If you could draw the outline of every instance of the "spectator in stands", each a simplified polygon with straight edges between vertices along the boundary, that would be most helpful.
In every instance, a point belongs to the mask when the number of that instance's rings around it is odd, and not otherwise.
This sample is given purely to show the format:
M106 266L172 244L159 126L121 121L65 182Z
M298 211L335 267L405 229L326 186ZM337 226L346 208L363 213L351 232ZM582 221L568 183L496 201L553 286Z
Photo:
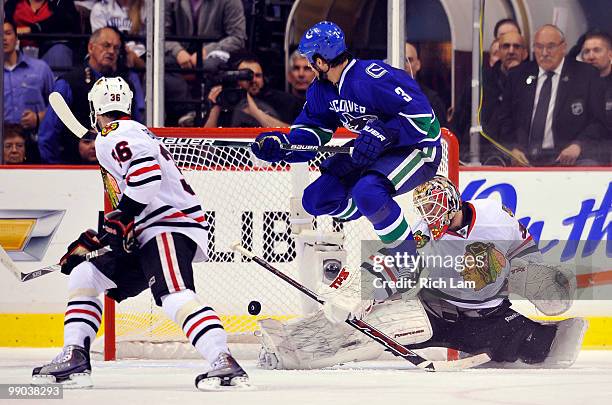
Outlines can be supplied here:
M165 49L166 54L165 63L170 70L179 68L187 69L197 67L197 52L200 47L203 61L215 51L220 51L226 55L238 51L244 47L246 39L246 22L242 0L175 0L166 4L166 35L207 37L211 39L202 44L198 42L181 42L166 40ZM180 124L184 126L192 126L195 115L193 107L176 101L189 99L191 92L186 80L182 75L168 71L165 77L165 94L167 119L171 125L180 117Z
M22 132L21 126L16 124L6 124L5 122L3 133L3 164L24 164L26 160L26 137Z
M41 33L51 34L66 33L80 34L79 17L73 0L6 0L5 7L6 20L14 21L18 34ZM53 69L63 69L72 67L73 61L73 52L66 41L54 39L49 41L29 40L20 41L22 48L29 48L27 53L31 52L32 56L40 57Z
M419 86L428 99L441 126L446 127L447 126L446 107L437 92L436 92L419 81ZM406 41L405 48L405 61L404 70L416 80L419 72L421 69L421 62L418 56L417 50L414 45Z
M202 58L205 59L213 50L221 50L232 53L239 50L244 46L246 39L246 24L242 2L238 0L220 0L216 1L196 0L175 0L166 6L166 27L168 34L182 36L189 36L193 35L212 38L202 46ZM166 41L166 52L171 54L175 59L177 64L184 68L192 68L196 66L197 47L196 43L183 43L172 41Z
M498 81L505 81L505 74L502 76L500 59L502 55L506 58L514 59L515 50L505 49L503 53L500 47L500 38L509 33L516 33L521 35L520 27L515 20L508 18L498 20L494 27L493 34L494 39L489 49L488 59L483 60L482 79L483 94L482 109L480 120L486 134L498 140L497 133L497 125L493 124L493 129L487 130L485 123L489 117L482 117L487 114L485 105L496 105L495 100L500 97L503 84ZM451 110L449 122L450 126L460 140L462 158L467 159L470 151L470 137L472 98L471 77L465 80L464 85L458 99L455 103L455 107ZM496 149L487 141L481 138L480 143L480 157L482 162L487 165L506 165L503 157L500 161L500 156ZM521 55L523 61L528 57L526 45ZM493 108L490 116L496 119Z
M88 58L86 63L75 68L57 80L54 87L54 91L58 91L64 98L76 117L83 126L90 127L89 108L87 94L97 79L102 76L112 77L121 76L130 84L135 95L132 110L134 119L142 122L144 107L144 94L137 75L118 64L118 58L122 45L119 34L112 28L102 28L95 31L91 36L88 43ZM41 125L39 136L39 148L42 161L46 163L79 163L81 159L78 149L78 140L62 123L53 110L49 108Z
M253 79L249 81L239 81L238 86L244 90L244 96L237 104L224 109L218 102L219 95L223 89L222 86L214 86L209 95L209 99L212 105L205 127L229 126L234 127L287 127L300 113L303 105L297 98L288 93L265 87L263 70L259 59L251 55L245 55L238 57L234 65L238 69L250 69L253 73Z
M94 31L100 28L107 27L114 27L120 32L131 35L137 35L146 36L146 15L144 5L144 0L101 0L94 4L91 11L90 18L91 29ZM143 57L146 50L145 44L141 41L133 41L131 40L126 43L126 52L127 58L126 63L128 67L145 68L146 63Z
M611 77L612 67L612 40L609 34L602 31L587 33L581 50L581 56L583 61L592 65L599 70L600 77L605 78Z
M608 33L601 31L590 31L585 36L581 51L582 60L598 69L600 77L603 81L604 95L603 109L602 110L603 120L607 127L607 131L602 151L607 149L609 153L605 153L603 157L603 163L609 164L612 160L612 38Z
M513 146L512 153L515 159L533 165L560 165L565 166L597 164L597 146L603 138L605 130L600 120L599 110L602 94L597 71L590 65L565 58L567 46L563 32L556 26L548 24L537 30L533 45L536 61L523 64L510 72L504 94L501 122L502 139L510 140Z
M82 164L96 164L98 163L96 155L95 144L95 137L88 137L86 136L79 141L78 149Z
M27 141L28 153L31 162L38 162L38 152L36 142L39 126L45 115L48 97L53 87L53 73L45 62L31 57L18 50L19 42L13 22L7 21L3 24L4 78L4 122L19 125Z
M483 75L483 94L481 114L481 123L486 134L498 140L501 132L499 117L499 113L503 100L503 93L510 69L514 68L523 63L526 50L525 41L521 34L515 31L510 31L500 36L499 41L499 52L500 60L490 69L485 69ZM495 149L490 149L492 153Z
M503 35L509 32L516 32L521 34L521 30L518 24L514 19L508 18L498 20L494 27L493 35L495 39L499 39Z
M307 59L296 50L290 55L289 62L289 70L287 80L291 87L291 94L298 99L299 99L302 104L306 102L306 91L311 83L314 79L315 75L309 64Z
M500 20L495 24L493 34L494 40L493 40L489 49L489 53L488 66L493 67L497 62L500 58L499 45L499 40L501 36L507 33L512 32L516 32L521 34L520 28L517 22L510 18L505 18Z

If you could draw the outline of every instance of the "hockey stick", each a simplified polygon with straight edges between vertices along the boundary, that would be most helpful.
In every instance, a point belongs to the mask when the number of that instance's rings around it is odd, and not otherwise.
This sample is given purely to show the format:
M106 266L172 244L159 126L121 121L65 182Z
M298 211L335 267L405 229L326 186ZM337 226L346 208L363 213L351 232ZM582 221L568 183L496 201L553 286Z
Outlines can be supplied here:
M88 129L83 126L76 118L65 101L61 94L57 92L54 92L49 95L49 102L56 114L67 128L77 137L81 138L88 133ZM325 146L288 144L281 144L281 149L286 150L300 152L319 152L342 153L352 153L352 147L331 145ZM213 146L220 146L242 148L250 148L253 142L239 141L233 141L215 140L211 141L203 140L202 144ZM189 141L189 146L196 144L194 139Z
M49 102L56 114L62 122L73 134L79 138L82 138L88 131L76 118L72 112L64 99L60 93L56 92L52 92L49 96Z
M76 118L65 101L61 94L57 92L54 92L49 95L49 102L58 117L67 128L76 136L80 139L89 132ZM117 207L119 201L118 194L119 189L114 179L101 165L100 168L104 188L108 196L113 210Z
M57 264L46 266L28 273L21 272L13 261L8 255L4 249L0 245L0 263L15 275L18 280L22 282L28 281L62 269L61 268L61 264ZM88 253L84 255L85 261L89 261L94 258L101 256L109 252L111 248L105 247Z
M485 353L458 360L450 361L430 361L422 357L366 322L358 319L347 319L345 322L352 327L363 333L378 342L396 356L401 357L418 367L427 371L454 371L474 367L490 361L490 357ZM243 247L239 243L235 243L230 247L234 250L249 258L276 276L280 278L309 297L321 304L326 302L312 291L281 271Z
M162 141L165 145L178 146L210 146L221 147L244 148L250 148L253 143L254 142L244 141L213 140L190 138L183 143L177 143L173 138L163 138ZM280 145L281 149L290 151L301 152L317 152L340 153L352 153L353 147L346 146L330 145L319 146L317 145L312 145L290 144L284 143Z

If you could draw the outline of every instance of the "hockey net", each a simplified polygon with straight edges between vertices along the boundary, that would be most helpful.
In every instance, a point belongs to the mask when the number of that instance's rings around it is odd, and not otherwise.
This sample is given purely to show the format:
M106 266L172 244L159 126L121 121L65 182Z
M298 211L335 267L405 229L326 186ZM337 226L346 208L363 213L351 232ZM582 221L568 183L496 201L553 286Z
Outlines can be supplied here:
M252 140L263 129L205 129L160 128L152 130L164 139L164 143L200 200L210 226L209 249L209 262L194 264L194 276L197 292L203 303L213 307L219 315L229 336L229 341L233 351L238 357L253 354L252 347L256 341L257 320L270 317L282 320L294 318L313 309L308 299L282 281L231 250L230 245L239 240L243 246L299 280L295 243L290 234L290 197L300 197L305 186L319 175L318 165L325 156L321 154L308 164L271 164L256 159L248 148L220 147L207 146L203 140ZM103 348L94 346L94 351L104 351L105 360L120 358L199 358L181 331L155 304L150 293L147 289L138 296L117 304L107 298L105 302L105 333ZM377 240L371 225L365 218L342 224L333 222L330 218L322 217L313 220L313 229L341 231L345 234L344 247L348 254L348 266L359 266L360 244L362 240ZM438 172L458 183L458 142L450 132L443 129L443 155ZM347 131L339 131L330 144L342 144L354 136ZM409 219L413 219L409 194L398 199ZM248 306L255 302L262 306L258 315L249 315Z

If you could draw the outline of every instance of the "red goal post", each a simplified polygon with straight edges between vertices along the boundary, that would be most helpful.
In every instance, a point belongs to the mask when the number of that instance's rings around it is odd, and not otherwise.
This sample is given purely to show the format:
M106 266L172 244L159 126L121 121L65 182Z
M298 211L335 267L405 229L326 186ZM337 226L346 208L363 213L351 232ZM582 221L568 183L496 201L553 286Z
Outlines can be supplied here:
M258 319L270 315L279 319L288 319L299 314L298 294L287 291L286 287L267 287L275 280L267 280L259 269L243 269L249 265L229 253L226 245L232 236L248 242L254 250L265 249L271 255L284 263L283 271L293 271L291 260L286 258L291 249L288 240L279 240L278 235L285 235L284 230L277 231L278 224L286 222L290 195L297 193L318 175L318 171L311 165L297 174L297 165L270 166L252 159L248 150L214 146L202 151L178 143L170 151L199 197L205 211L209 210L213 221L211 241L215 262L213 267L222 269L220 277L247 278L244 285L228 291L222 291L226 283L211 280L218 276L219 270L202 266L194 269L198 293L203 295L204 302L213 306L221 316L231 338L252 334ZM106 296L104 306L104 360L114 360L118 357L146 357L147 349L129 349L125 355L117 355L118 348L132 339L141 345L180 341L182 332L176 330L149 298L143 298L145 293L118 305ZM214 140L253 140L260 132L279 129L249 128L151 128L153 133L162 138L200 138ZM459 177L459 148L457 139L449 130L442 128L443 155L439 171L458 185ZM371 227L366 220L357 220L362 222L348 232L355 240L346 250L358 250L358 240L373 237L364 230ZM244 311L249 300L261 301L264 309L262 315L250 315ZM354 133L340 129L329 144L341 144L355 137ZM225 307L224 300L238 301L235 307ZM285 314L278 309L280 305L294 307ZM275 239L273 248L260 240ZM227 211L230 215L226 219L221 211ZM107 202L105 210L111 209ZM277 254L277 249L286 250ZM233 222L241 223L237 228ZM225 230L232 235L225 236Z

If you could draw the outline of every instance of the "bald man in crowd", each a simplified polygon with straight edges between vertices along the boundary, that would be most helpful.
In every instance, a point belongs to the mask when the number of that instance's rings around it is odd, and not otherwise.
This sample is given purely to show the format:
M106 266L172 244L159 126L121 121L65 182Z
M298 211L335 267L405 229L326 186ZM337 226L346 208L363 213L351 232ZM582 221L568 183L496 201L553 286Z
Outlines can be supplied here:
M597 165L600 160L599 145L604 138L605 131L599 110L603 96L602 87L597 70L588 64L566 58L567 46L564 34L559 28L550 23L539 28L535 35L533 47L536 61L526 63L510 71L504 93L501 122L502 138L510 143L515 161L520 161L536 166L552 166Z

